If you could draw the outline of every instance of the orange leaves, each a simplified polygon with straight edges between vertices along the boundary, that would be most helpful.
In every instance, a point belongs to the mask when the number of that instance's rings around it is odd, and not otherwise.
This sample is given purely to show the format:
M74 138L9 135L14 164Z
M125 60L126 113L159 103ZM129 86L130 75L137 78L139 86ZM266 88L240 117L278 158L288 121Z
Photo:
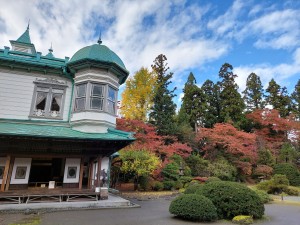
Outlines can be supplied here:
M239 130L230 124L222 123L218 123L212 128L201 128L201 129L197 136L198 140L208 140L205 144L205 148L206 150L217 147L223 149L227 153L252 160L256 159L257 153L256 139L256 135L251 133L247 133Z
M139 150L144 149L154 153L162 157L169 157L175 154L182 155L180 156L187 157L191 153L192 149L187 144L181 143L177 141L176 137L166 136L161 136L157 134L154 126L150 124L146 124L145 122L138 120L117 119L117 129L129 132L135 132L136 141L131 145L127 148ZM166 145L167 139L170 144Z

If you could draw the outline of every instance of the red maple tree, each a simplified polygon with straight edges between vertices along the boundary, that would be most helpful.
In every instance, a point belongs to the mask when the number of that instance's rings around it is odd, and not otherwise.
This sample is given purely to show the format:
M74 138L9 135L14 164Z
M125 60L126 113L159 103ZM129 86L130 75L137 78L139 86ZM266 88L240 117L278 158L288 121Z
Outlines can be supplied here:
M280 117L278 110L272 109L264 109L260 110L257 110L247 115L247 118L250 119L256 123L255 127L254 132L258 137L258 143L261 148L267 148L271 150L274 155L278 154L284 142L290 141L295 142L299 141L299 121L297 122L293 116L285 118Z
M230 160L242 173L247 175L251 174L252 168L252 164L255 164L257 158L257 154L256 135L252 133L247 133L239 130L230 124L224 123L218 123L212 128L201 128L197 136L197 140L203 142L203 150L206 158L214 159L216 156L221 155L231 159Z
M192 149L187 144L178 142L177 137L167 136L161 136L157 134L155 126L151 125L139 120L117 119L117 129L129 132L134 132L134 136L137 140L128 148L133 149L145 149L156 154L161 157L162 161L168 161L168 158L174 154L177 154L181 156L186 157L191 153ZM165 144L168 139L168 145Z

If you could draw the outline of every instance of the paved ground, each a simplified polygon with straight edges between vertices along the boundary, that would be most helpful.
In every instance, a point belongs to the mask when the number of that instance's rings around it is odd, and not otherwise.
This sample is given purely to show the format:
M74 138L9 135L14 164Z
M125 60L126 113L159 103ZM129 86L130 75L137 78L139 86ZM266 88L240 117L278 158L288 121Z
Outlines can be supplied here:
M201 223L182 221L171 216L168 211L170 200L166 199L154 199L156 200L142 201L136 201L137 204L141 205L141 208L117 209L112 209L67 211L63 211L43 214L39 215L41 221L41 225L121 225L183 225L198 224L205 225L206 223ZM266 206L266 215L268 219L262 221L258 221L258 225L296 225L300 224L300 205L271 204ZM0 215L0 225L7 225L13 222L18 222L22 217L24 220L24 215L17 214L7 215ZM221 221L216 223L208 223L210 225L232 224L229 222ZM37 215L29 215L28 218L33 217ZM1 221L2 216L2 223Z

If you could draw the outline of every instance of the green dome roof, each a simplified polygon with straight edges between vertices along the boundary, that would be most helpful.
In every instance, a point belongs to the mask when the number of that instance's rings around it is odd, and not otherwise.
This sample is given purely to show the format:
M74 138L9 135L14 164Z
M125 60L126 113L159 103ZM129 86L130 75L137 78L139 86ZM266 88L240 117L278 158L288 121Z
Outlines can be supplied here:
M119 58L117 54L112 51L107 47L105 45L99 44L93 44L93 45L85 47L77 51L73 56L69 62L70 63L71 63L85 59L89 59L106 62L109 63L114 63L116 64L123 69L127 71L125 66L121 59Z

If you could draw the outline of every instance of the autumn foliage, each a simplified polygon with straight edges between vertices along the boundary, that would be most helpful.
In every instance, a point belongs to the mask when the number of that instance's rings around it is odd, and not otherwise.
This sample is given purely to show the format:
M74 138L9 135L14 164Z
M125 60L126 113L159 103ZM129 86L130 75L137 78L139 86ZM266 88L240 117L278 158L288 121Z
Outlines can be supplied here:
M259 143L260 147L264 147L272 150L273 154L277 155L284 142L287 142L288 140L295 141L299 138L299 122L296 122L294 118L291 116L287 118L282 118L279 114L278 110L272 109L273 110L267 109L263 109L261 110L257 110L247 115L248 119L250 119L256 124L254 132L260 139L258 139Z
M223 156L227 156L227 158L231 158L236 167L244 174L251 175L252 168L252 164L256 161L257 157L256 135L251 133L247 133L239 130L230 124L222 123L218 123L212 128L201 128L197 136L198 140L203 143L203 150L206 158L213 159L222 152Z
M166 159L174 154L177 154L181 156L185 157L189 156L192 150L187 144L178 142L176 137L168 136L161 136L157 134L154 126L139 120L117 119L117 129L129 132L133 132L136 139L134 143L126 148L124 149L134 149L139 150L143 149L154 153L159 156L163 159ZM166 144L166 140L168 140L168 144Z

